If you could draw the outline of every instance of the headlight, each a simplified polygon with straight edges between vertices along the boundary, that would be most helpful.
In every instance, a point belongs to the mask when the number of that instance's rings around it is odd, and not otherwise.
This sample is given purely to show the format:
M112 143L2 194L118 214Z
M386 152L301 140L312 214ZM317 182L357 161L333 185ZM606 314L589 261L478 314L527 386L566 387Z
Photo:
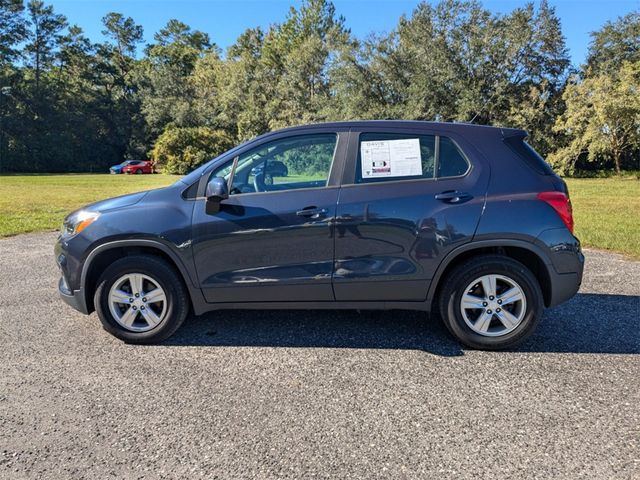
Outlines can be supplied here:
M64 220L62 231L63 235L72 236L78 234L99 218L100 214L101 213L82 210L73 213Z

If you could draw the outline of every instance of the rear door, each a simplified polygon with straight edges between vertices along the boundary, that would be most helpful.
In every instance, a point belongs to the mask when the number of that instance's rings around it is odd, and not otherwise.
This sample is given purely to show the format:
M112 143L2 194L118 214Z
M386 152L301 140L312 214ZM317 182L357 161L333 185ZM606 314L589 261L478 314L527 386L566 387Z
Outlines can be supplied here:
M333 276L334 293L337 301L425 301L429 284L439 263L450 250L471 240L481 215L489 177L489 166L476 150L461 137L453 132L388 128L384 129L363 128L352 130L346 166L336 212L335 245L335 262Z

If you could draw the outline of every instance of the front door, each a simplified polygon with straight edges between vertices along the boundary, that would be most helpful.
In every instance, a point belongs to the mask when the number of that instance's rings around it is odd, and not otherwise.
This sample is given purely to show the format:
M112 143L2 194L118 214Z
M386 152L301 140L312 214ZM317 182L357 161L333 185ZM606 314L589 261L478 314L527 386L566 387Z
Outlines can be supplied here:
M201 287L207 302L329 301L334 300L331 282L334 247L330 227L334 220L339 187L328 185L338 137L333 132L285 137L263 143L215 169L209 177L222 177L229 182L230 198L220 203L219 210L208 208L206 199L197 199L193 216L193 246L195 265Z
M353 132L350 146L344 185L341 190L336 215L334 290L337 301L424 301L431 278L443 257L455 247L472 239L482 211L489 175L489 168L481 159L461 150L462 140L438 132L386 131Z

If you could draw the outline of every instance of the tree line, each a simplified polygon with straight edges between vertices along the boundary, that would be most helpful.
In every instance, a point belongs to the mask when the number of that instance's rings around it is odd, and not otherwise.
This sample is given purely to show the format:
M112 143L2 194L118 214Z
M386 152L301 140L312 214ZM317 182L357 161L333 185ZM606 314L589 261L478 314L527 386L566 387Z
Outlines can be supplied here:
M299 124L348 119L407 119L467 122L523 128L530 132L530 143L562 174L601 169L640 169L640 12L634 11L593 33L586 62L578 69L572 67L559 19L548 2L529 3L506 14L491 13L475 0L445 0L419 3L409 16L402 16L391 33L355 38L330 0L305 0L280 22L267 28L247 28L224 53L208 35L174 19L153 35L153 42L143 45L143 27L121 13L109 13L102 19L104 40L96 43L41 0L0 0L0 172L55 172L100 171L127 158L152 158L166 172L183 174L239 142L273 129Z

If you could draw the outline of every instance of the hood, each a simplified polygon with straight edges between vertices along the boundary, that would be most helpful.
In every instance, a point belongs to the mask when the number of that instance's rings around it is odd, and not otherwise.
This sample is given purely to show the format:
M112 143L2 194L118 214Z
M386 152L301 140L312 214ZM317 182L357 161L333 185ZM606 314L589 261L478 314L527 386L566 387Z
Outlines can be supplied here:
M87 210L97 212L104 212L106 211L133 205L141 201L150 191L146 191L120 196L96 202L83 207L83 210Z

